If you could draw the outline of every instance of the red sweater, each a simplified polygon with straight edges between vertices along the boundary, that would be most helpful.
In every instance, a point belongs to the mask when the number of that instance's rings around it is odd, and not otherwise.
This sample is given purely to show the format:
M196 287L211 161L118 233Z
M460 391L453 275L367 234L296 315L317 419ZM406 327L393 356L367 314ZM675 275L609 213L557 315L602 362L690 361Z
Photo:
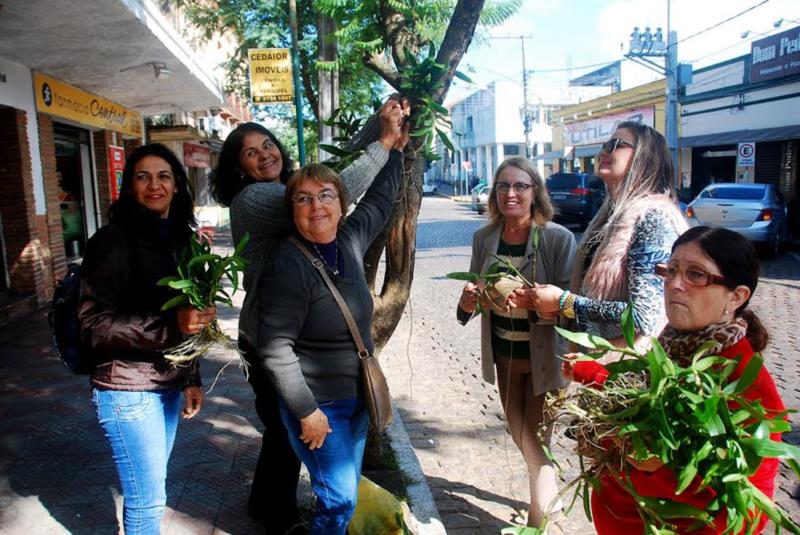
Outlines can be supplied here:
M601 478L599 491L593 492L591 501L593 518L598 535L644 534L644 524L639 515L634 501L630 494L621 487L613 476L607 475ZM680 495L675 495L677 477L669 468L663 467L653 472L645 472L630 466L629 476L636 491L643 496L669 499L703 509L713 497L713 491L707 488L693 494L691 486ZM759 400L768 411L780 412L786 409L767 368L762 367L757 378L743 395L750 400ZM750 478L751 482L769 497L773 496L776 476L779 469L779 459L764 459L757 471ZM608 373L602 366L592 361L575 363L575 379L585 384L594 383L602 384ZM736 344L722 351L719 356L734 358L742 354L742 360L730 377L733 381L740 376L754 352L748 340L744 338ZM706 527L689 532L688 527L693 520L675 521L680 533L690 533L694 535L714 535L722 533L726 527L726 513L724 510L715 520L715 528ZM763 516L755 533L760 533L767 521L767 517ZM781 433L772 433L771 438L776 441L781 441ZM698 477L693 485L700 483Z

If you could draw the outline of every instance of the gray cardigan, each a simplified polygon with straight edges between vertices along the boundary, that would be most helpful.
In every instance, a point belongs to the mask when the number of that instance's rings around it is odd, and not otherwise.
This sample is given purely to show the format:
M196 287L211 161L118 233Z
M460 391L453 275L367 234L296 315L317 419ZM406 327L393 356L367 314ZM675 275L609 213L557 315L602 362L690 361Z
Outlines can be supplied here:
M278 393L294 416L300 419L314 412L320 402L351 398L359 395L360 369L356 347L340 309L319 273L292 243L281 241L272 259L264 269L258 284L258 347L255 364L268 374ZM368 247L384 227L389 219L400 180L402 153L392 150L387 163L365 195L337 233L338 250L343 259L344 272L333 280L346 302L357 324L367 349L371 352L374 348L370 329L373 310L373 299L364 274L363 257Z
M243 279L243 286L246 293L239 318L239 336L252 346L256 346L258 321L257 310L257 293L254 288L264 264L279 240L285 236L289 229L289 216L285 203L285 185L277 181L251 184L236 195L231 204L231 227L234 243L238 243L246 233L250 233L250 240L243 253L248 262ZM389 158L389 151L376 141L370 144L363 155L341 172L341 177L346 189L348 202L352 202L362 195Z
M573 233L560 225L548 221L540 233L539 249L536 258L536 277L534 282L541 284L553 284L563 288L568 287L576 250L576 244ZM553 329L554 321L541 320L530 327L530 348L532 377L534 394L538 395L564 386L566 382L562 376L559 355L566 351L566 343ZM474 234L470 267L470 272L483 273L496 259L489 255L496 254L502 232L502 224L490 224L480 229ZM494 358L491 341L491 321L489 312L484 312L481 316L481 344L482 372L484 380L494 384L495 378ZM520 267L520 271L529 281L532 274L533 245L531 241L533 226L528 239L526 251L527 261ZM472 317L459 308L457 313L460 323L466 323Z

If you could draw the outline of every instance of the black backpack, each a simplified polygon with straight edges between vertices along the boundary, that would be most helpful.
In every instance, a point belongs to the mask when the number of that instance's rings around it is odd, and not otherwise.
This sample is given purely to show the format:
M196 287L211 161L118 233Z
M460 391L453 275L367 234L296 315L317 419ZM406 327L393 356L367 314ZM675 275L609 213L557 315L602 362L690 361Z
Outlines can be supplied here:
M48 319L55 348L63 364L75 374L89 374L94 368L82 347L80 335L80 324L78 315L81 284L79 264L71 264L64 278L56 286L53 299L50 305Z

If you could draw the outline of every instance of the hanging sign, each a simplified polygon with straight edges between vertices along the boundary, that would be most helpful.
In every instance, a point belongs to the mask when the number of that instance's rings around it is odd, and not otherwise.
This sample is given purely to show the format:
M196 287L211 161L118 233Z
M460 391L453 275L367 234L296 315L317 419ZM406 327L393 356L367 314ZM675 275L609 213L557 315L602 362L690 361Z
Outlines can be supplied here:
M112 203L118 198L122 183L124 164L125 166L125 152L123 147L108 145L108 161L110 194Z
M84 91L71 85L40 73L34 73L34 89L38 111L102 129L114 131L137 137L142 137L142 117L139 112L126 108L102 97Z
M248 49L248 56L250 75L250 85L251 103L258 104L288 103L292 101L293 97L292 64L290 48L268 48L266 49Z
M183 146L184 163L187 167L200 168L210 168L210 149L203 145L184 141Z

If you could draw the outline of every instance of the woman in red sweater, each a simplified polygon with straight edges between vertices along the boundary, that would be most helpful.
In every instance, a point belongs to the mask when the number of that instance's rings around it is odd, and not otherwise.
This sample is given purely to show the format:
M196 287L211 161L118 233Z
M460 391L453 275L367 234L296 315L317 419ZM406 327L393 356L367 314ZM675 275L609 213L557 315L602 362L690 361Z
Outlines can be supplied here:
M759 264L753 245L739 234L722 228L694 227L683 234L675 241L669 263L656 265L656 275L664 279L664 295L668 325L658 339L672 359L684 366L702 343L712 340L717 344L709 353L733 359L741 356L741 361L729 381L737 380L754 353L763 350L768 341L768 334L757 316L747 307L758 282ZM632 496L622 487L614 476L606 475L591 498L594 524L599 535L614 534L644 534L644 525ZM703 509L713 498L713 490L707 488L697 492L686 491L676 496L677 476L665 465L649 471L646 466L636 465L627 474L637 493L647 497L668 499ZM771 375L763 366L757 378L743 395L749 400L760 400L765 409L776 416L785 408ZM602 384L609 372L595 360L564 364L564 374L584 384ZM779 467L779 459L765 459L749 480L770 498L774 494L775 480ZM690 532L691 519L675 521L680 533L710 535L724 532L727 524L725 511L715 518L714 527L704 527ZM762 515L755 533L760 533L768 518ZM771 439L781 441L780 433L773 433Z

